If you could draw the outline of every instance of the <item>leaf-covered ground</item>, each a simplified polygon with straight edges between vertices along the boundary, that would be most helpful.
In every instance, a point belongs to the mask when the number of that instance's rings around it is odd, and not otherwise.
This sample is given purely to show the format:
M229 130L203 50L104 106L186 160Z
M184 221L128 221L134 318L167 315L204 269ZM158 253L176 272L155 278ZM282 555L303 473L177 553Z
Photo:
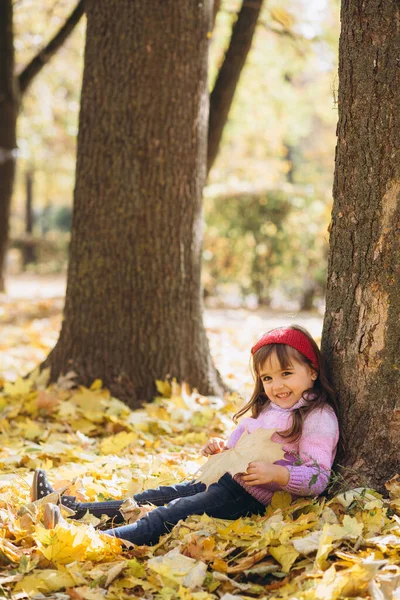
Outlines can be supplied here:
M121 542L101 534L101 522L88 515L80 521L68 519L51 532L42 528L44 501L30 503L29 490L35 466L47 469L52 483L85 501L126 497L145 488L184 480L194 474L204 461L199 451L210 435L224 436L232 426L231 417L242 400L232 395L222 399L202 397L177 384L158 383L160 397L144 409L133 412L103 389L99 380L90 388L71 389L71 377L61 378L57 385L47 386L46 372L9 383L16 371L24 373L39 356L27 356L36 347L45 353L58 334L59 316L53 300L41 300L45 307L32 302L17 306L14 301L3 302L1 358L9 357L0 398L0 597L16 599L46 597L77 600L120 599L135 597L156 600L196 600L246 598L295 598L299 600L357 598L400 599L400 484L393 480L389 500L370 490L349 491L328 500L305 498L291 504L288 493L276 493L264 516L228 521L195 516L179 524L154 547L123 548ZM209 316L209 333L217 363L227 378L247 385L243 361L252 340L235 337L241 327L221 330L216 317ZM14 326L15 343L5 337Z

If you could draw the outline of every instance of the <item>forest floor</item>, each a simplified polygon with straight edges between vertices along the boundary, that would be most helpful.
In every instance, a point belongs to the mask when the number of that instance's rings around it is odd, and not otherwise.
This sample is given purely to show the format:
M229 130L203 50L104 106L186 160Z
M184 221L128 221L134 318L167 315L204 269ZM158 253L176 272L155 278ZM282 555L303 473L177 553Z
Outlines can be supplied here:
M7 278L7 294L0 294L0 376L12 380L31 371L46 357L49 351L56 343L60 329L66 284L65 275L40 276L24 274ZM252 381L249 369L249 351L254 342L266 331L274 327L291 324L299 324L306 328L318 341L322 328L322 316L317 312L297 312L280 309L271 310L263 309L250 310L245 308L205 308L204 320L208 335L212 354L217 367L230 386L242 394L248 394Z
M232 426L231 416L243 401L234 394L221 399L201 397L183 385L158 382L159 398L139 410L133 412L103 389L99 379L89 388L74 388L68 375L48 387L45 372L21 379L39 363L56 341L61 321L65 279L22 276L8 281L8 294L0 297L0 456L0 598L15 600L51 598L57 600L122 600L133 597L149 600L214 600L255 599L338 600L347 599L400 600L400 486L395 478L389 486L390 500L371 490L359 489L317 499L306 497L293 501L287 492L276 492L264 515L230 521L195 515L174 527L156 546L124 547L120 541L100 533L105 522L87 514L80 520L62 520L53 531L42 526L45 502L58 500L56 494L31 504L28 492L35 467L45 468L54 486L85 501L125 498L141 490L191 478L205 462L199 451L211 435L226 436ZM248 371L249 349L256 337L270 327L295 322L306 326L316 338L321 331L321 316L280 311L251 311L240 309L208 309L205 318L213 357L225 379L246 396L252 385ZM125 515L132 520L141 516L128 502Z

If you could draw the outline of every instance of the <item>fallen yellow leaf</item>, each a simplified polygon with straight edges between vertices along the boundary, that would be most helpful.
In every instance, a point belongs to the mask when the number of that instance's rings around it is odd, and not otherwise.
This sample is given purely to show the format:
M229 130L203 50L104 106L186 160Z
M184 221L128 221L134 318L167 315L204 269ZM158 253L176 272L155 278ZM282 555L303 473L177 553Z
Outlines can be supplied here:
M270 547L269 550L270 555L274 558L281 564L283 572L289 573L291 567L296 560L299 556L299 554L291 544L282 545L275 547Z
M28 394L31 390L32 386L32 382L28 379L23 379L22 377L18 377L14 383L10 382L6 382L4 385L4 394L8 396L13 397L22 396Z
M148 561L148 568L160 575L166 577L169 581L179 585L182 585L190 589L201 587L205 578L207 570L207 565L201 561L197 561L181 554L174 549L163 556L154 557Z
M137 433L133 432L128 432L122 431L117 434L103 439L100 444L100 450L102 454L120 454L126 448L134 441L138 439Z
M37 570L33 573L24 577L21 581L17 583L14 589L14 593L22 591L29 595L29 596L38 594L40 592L44 593L55 592L63 588L67 588L76 584L74 579L70 574L56 570L44 569L46 570Z

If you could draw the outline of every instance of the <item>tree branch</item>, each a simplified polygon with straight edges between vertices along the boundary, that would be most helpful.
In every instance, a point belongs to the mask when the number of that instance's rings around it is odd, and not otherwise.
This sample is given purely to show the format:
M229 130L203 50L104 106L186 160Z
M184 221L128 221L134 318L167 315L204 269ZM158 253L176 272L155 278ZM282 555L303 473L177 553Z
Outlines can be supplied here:
M214 0L213 11L213 28L214 28L217 15L220 9L221 5L221 0Z
M259 15L261 11L263 0L253 1L243 0L237 19L232 28L230 43L210 96L210 105L208 139L207 173L209 172L217 156L224 126L227 120L237 84L251 46Z
M74 29L84 12L84 0L80 0L63 25L55 35L48 43L30 62L23 70L18 77L19 89L21 96L23 95L36 76L41 70L50 60L66 40Z

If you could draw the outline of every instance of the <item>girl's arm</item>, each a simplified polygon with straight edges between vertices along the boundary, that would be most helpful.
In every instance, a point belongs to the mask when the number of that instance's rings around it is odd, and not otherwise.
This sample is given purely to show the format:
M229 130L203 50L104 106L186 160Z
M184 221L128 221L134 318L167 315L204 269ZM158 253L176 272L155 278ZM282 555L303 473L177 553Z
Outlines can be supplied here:
M289 479L286 485L282 486L283 490L302 496L321 494L327 486L329 479L339 436L339 431L337 417L331 407L327 406L314 411L306 417L299 445L299 464L288 465Z
M284 487L288 484L290 475L287 467L278 464L268 463L261 461L254 461L249 464L245 473L241 475L241 478L246 485L262 485L274 483Z

